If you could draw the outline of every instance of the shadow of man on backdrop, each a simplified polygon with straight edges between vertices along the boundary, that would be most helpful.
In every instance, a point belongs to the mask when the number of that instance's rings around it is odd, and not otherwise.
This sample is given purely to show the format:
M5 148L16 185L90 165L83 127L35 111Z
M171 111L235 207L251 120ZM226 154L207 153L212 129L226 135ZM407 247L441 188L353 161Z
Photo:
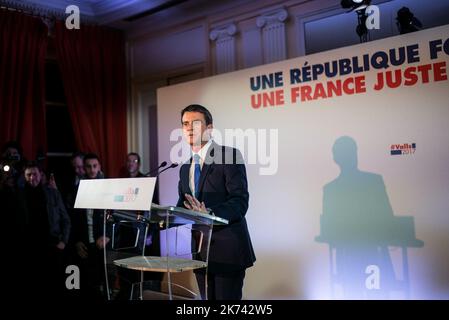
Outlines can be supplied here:
M323 213L321 217L321 235L315 238L317 242L328 243L330 248L331 278L331 286L333 296L336 283L340 285L345 299L386 299L397 283L392 261L389 251L388 245L407 246L406 240L414 238L413 217L395 217L388 197L382 175L358 170L357 144L351 137L343 136L336 140L333 147L333 159L340 168L340 173L338 177L324 186L323 193ZM403 252L403 265L408 266L406 248ZM407 282L404 288L408 290L408 270L404 269Z

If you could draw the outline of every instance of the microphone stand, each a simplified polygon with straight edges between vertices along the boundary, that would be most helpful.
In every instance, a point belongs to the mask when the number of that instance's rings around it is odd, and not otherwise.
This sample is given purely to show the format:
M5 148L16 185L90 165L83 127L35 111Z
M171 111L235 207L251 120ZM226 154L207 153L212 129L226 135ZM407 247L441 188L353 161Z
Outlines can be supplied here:
M170 166L160 171L156 176L157 177L162 173L167 170L173 168L177 167L179 164L177 163L172 163Z

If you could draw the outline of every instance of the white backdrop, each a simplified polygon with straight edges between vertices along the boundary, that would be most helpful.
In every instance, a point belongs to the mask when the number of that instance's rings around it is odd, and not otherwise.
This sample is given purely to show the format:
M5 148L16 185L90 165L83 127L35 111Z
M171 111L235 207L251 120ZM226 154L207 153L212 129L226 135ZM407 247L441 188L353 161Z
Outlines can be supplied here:
M423 248L408 248L411 298L449 298L449 165L449 83L447 79L448 54L441 50L436 59L430 60L429 41L441 39L443 44L449 37L449 25L437 28L339 49L163 88L158 91L158 137L160 161L169 159L174 150L178 150L180 140L170 141L173 129L180 128L180 111L189 104L198 103L208 107L214 118L214 127L222 134L226 129L267 130L267 141L276 136L268 134L270 129L277 130L278 143L272 143L267 151L259 147L255 150L271 158L271 169L278 171L271 175L262 175L260 168L267 168L268 164L253 163L247 165L250 199L247 219L257 258L255 266L247 271L244 293L245 299L331 299L329 267L329 252L326 244L316 242L315 237L320 234L320 216L323 210L323 187L339 175L339 168L333 160L332 149L334 143L340 136L350 136L358 145L358 169L381 175L395 216L414 216L415 236L424 242ZM357 56L361 59L364 54L373 54L419 43L419 62L374 70L327 79L324 74L315 81L289 85L289 73L291 69ZM366 93L292 103L289 94L291 88L362 75L366 78ZM422 83L420 75L417 84L375 91L376 73L442 62L437 80L431 72L428 83ZM249 78L282 71L284 83L279 89L285 92L284 105L256 109L251 106L252 91ZM178 169L172 169L160 175L160 204L177 204ZM414 154L390 155L391 145L416 143ZM248 161L248 150L262 142L260 135L242 150ZM392 247L391 254L396 267L398 251Z

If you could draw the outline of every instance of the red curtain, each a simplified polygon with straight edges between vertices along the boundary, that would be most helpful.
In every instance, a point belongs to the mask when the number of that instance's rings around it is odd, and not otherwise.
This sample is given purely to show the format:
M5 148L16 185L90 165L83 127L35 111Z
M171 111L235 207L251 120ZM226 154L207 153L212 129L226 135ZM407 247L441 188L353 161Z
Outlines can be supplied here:
M47 45L47 27L40 19L28 16L24 14L0 8L0 145L10 140L15 140L21 143L25 157L29 159L35 159L37 151L46 152L45 107L45 60Z
M55 27L55 43L66 95L68 107L72 122L77 146L81 150L87 152L93 152L99 155L103 170L110 177L118 176L119 172L127 153L126 124L126 86L125 45L122 33L96 26L87 26L81 25L80 29L67 29L63 21L58 21Z

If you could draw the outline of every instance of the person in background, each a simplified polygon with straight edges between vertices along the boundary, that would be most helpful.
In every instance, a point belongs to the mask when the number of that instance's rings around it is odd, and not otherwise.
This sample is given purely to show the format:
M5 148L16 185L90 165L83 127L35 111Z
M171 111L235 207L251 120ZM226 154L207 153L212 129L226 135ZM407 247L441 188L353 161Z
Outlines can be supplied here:
M69 180L66 184L64 195L65 194L64 200L65 199L66 206L70 214L73 212L70 212L73 208L75 201L77 193L80 180L84 178L86 173L84 167L84 153L80 152L76 152L72 154L70 160L70 164L73 170L71 173L71 176Z
M22 148L19 142L15 141L8 141L2 146L0 159L2 166L7 165L9 169L9 174L11 185L15 185L21 188L25 187L25 181L23 171L26 160L23 155Z
M127 155L127 161L126 165L127 173L127 177L129 178L144 177L143 173L140 170L141 163L141 159L138 153L132 152Z
M83 298L94 299L101 299L105 297L103 254L103 247L109 243L110 238L103 234L103 210L91 209L73 209L72 219L73 221L73 240L80 268L80 273L85 276L81 278L81 288ZM99 158L96 154L90 153L84 156L85 179L102 179L104 176L101 171L101 164Z
M49 293L56 296L58 292L64 289L63 256L63 252L68 242L71 228L71 222L68 215L61 196L58 190L47 185L43 184L41 171L36 162L30 162L25 165L24 169L25 185L23 191L23 197L27 213L28 221L26 235L28 238L28 249L35 262L33 273L37 271L42 275L35 281L45 289L49 289Z
M70 160L71 166L72 166L74 175L73 180L73 186L77 186L79 185L79 181L84 178L86 171L85 173L84 164L84 153L80 152L76 152L74 153L73 153Z

